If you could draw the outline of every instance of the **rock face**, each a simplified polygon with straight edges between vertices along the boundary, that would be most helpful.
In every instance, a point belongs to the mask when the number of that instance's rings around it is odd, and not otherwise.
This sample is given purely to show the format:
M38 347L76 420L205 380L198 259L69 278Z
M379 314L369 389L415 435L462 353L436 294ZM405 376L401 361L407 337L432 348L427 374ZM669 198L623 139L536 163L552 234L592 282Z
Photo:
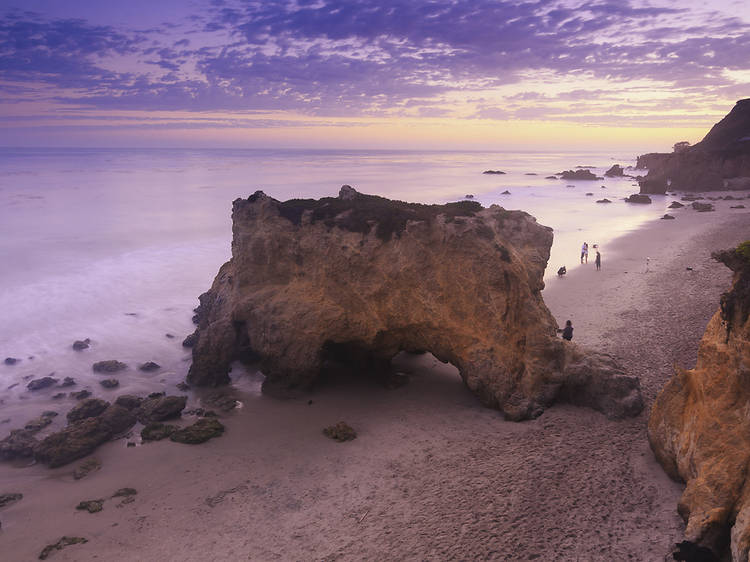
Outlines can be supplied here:
M556 337L557 325L541 298L543 274L552 240L552 230L539 224L528 214L466 201L441 206L410 204L357 193L345 185L336 199L276 201L259 191L247 199L234 201L232 259L222 266L210 290L201 296L192 365L187 378L191 384L209 386L227 383L231 361L251 356L260 360L265 392L308 388L331 363L345 363L359 370L384 369L399 351L428 351L457 367L466 385L487 405L502 410L508 419L521 420L537 416L560 396L596 387L602 394L587 393L588 405L614 417L638 412L642 405L638 381L611 367L606 358L582 352L578 347Z
M624 177L624 171L622 167L618 164L614 164L612 167L605 172L605 177Z
M560 179L571 180L598 180L603 178L597 176L587 169L578 169L576 170L567 170L559 173Z
M657 398L649 420L648 433L651 446L658 460L672 478L685 481L687 485L678 506L679 513L686 521L685 539L711 549L719 556L729 544L733 561L747 561L750 548L750 480L747 475L750 464L750 419L747 414L750 403L750 263L750 242L746 242L734 250L722 252L713 256L735 271L732 289L721 297L720 307L709 323L700 344L697 364L694 370L678 370Z
M737 102L731 112L712 128L700 143L669 154L654 153L638 156L637 168L648 168L648 174L639 181L642 193L663 194L667 189L685 191L702 191L728 189L746 189L750 182L750 99L744 99Z

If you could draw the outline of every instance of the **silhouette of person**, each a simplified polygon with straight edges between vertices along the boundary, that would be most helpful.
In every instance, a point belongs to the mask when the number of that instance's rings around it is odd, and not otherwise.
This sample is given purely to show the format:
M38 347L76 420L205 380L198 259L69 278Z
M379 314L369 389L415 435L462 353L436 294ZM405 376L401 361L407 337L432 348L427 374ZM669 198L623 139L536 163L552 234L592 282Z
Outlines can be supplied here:
M573 336L573 328L571 320L567 320L566 323L565 328L561 330L558 329L558 332L562 332L562 338L568 341L571 341Z
M601 269L601 255L599 251L597 249L596 254L595 263L597 271Z

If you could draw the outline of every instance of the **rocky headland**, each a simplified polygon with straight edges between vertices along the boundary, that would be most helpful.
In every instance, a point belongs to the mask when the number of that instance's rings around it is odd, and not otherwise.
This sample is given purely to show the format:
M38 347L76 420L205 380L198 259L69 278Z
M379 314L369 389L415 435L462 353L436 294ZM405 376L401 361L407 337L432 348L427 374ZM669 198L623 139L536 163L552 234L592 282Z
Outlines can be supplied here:
M233 202L232 259L222 266L210 290L201 296L188 383L207 387L228 382L231 362L245 358L257 359L266 378L262 390L277 393L310 388L320 375L343 364L354 372L387 372L392 358L402 351L426 351L456 366L466 386L486 405L501 410L509 420L534 419L558 399L592 407L613 418L637 414L643 409L638 378L627 376L610 356L586 352L557 336L557 324L542 300L543 275L552 241L552 231L524 212L507 210L495 205L487 209L472 201L435 205L411 204L358 193L345 185L336 199L278 201L260 192Z
M648 433L652 448L659 462L673 479L687 482L677 510L686 522L685 539L693 544L709 549L719 556L729 547L733 561L747 561L750 548L750 487L747 480L750 457L750 420L747 413L750 400L750 264L750 242L745 242L733 250L720 252L713 256L734 271L732 288L721 296L720 307L709 323L700 344L696 367L690 370L676 369L676 373L657 398L649 420Z
M750 188L750 98L738 101L730 113L714 126L700 142L693 146L689 146L685 143L677 143L674 153L649 153L638 157L636 169L648 169L647 175L639 180L641 194L663 194L667 191L745 190Z

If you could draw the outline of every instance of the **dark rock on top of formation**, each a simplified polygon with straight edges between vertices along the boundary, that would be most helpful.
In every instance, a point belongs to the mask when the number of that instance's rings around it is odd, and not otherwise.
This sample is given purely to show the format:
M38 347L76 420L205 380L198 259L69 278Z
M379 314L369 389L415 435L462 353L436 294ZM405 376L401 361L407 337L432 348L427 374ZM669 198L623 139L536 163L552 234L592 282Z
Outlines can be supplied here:
M8 357L4 359L4 364L9 365L13 365L20 361L21 360L16 358L10 357Z
M598 203L609 203L613 202L606 198L604 198L599 200L595 201Z
M143 398L137 396L131 395L121 395L115 400L115 404L123 407L129 410L133 410L139 407L143 403Z
M582 168L575 170L567 170L559 173L560 178L566 180L598 180L603 178L597 176L587 169Z
M652 203L651 198L646 195L640 194L632 194L624 200L629 203L644 204L648 204Z
M343 442L355 439L357 435L356 431L346 423L341 421L333 425L327 427L323 429L323 433L328 437L337 441Z
M156 441L164 439L168 437L178 429L178 427L174 425L161 423L162 422L150 422L142 429L140 434L143 441Z
M104 379L100 381L100 385L106 389L111 389L115 388L119 386L119 380L115 379Z
M487 170L483 172L483 174L498 175L504 175L505 173L504 171L496 170Z
M611 168L606 171L604 175L607 177L620 177L624 176L624 171L622 167L618 164L614 164Z
M656 458L670 477L687 483L677 507L686 524L684 537L687 541L712 550L720 560L731 559L723 553L728 547L732 560L747 560L750 552L750 497L747 493L750 475L746 469L750 464L750 419L747 415L747 405L750 401L749 369L750 361L750 240L732 250L716 253L713 257L728 266L734 273L731 289L721 296L718 309L708 324L700 344L695 368L688 370L678 368L656 399L648 423L648 437Z
M24 494L18 493L4 493L0 495L0 508L4 507L22 499Z
M50 376L46 376L39 379L35 379L29 382L27 385L28 390L33 391L39 390L53 386L57 384L58 380Z
M70 397L71 397L77 400L82 400L87 398L91 396L91 392L85 389L80 391L70 393Z
M89 338L87 338L83 340L77 340L73 342L72 347L75 350L80 351L89 348L91 342Z
M707 212L714 211L714 205L709 203L703 203L696 201L691 204L691 207L695 210L699 212Z
M83 544L88 542L87 538L64 536L53 544L45 546L39 555L39 560L46 560L54 551L61 550L65 547L77 544Z
M127 365L119 361L115 360L106 360L104 361L97 362L92 365L93 371L99 373L111 373L118 372L127 368Z
M673 201L669 206L668 208L672 209L679 208L683 208L684 206L683 204L678 202L679 201Z
M138 367L140 371L149 372L158 370L162 367L160 365L152 361L149 361L142 364Z
M144 424L151 422L161 421L179 417L187 402L187 397L183 396L160 396L155 398L150 398L144 401L139 408L136 415L139 421Z
M81 419L98 416L110 405L109 402L100 399L92 398L88 398L81 401L68 412L66 417L69 422L73 422Z
M655 153L638 156L637 168L648 168L648 174L640 181L642 193L656 193L663 194L666 190L699 191L730 189L742 190L750 188L750 99L739 100L727 116L726 116L711 129L701 142L693 146L678 143L673 153Z
M508 419L521 420L540 416L572 384L578 391L590 384L593 391L583 393L591 402L587 404L613 417L633 412L634 396L640 396L638 379L610 366L609 360L556 337L557 324L542 300L543 279L553 233L526 213L467 202L437 206L409 204L360 194L350 188L343 188L338 199L281 203L259 192L244 200L234 200L232 259L221 268L211 289L200 297L198 334L187 382L203 387L227 383L232 361L255 356L265 377L263 392L284 394L311 387L326 364L337 363L381 372L400 350L426 350L457 367L467 387L486 405L501 410Z
M137 495L137 490L133 488L127 487L118 489L111 497L113 498L120 497L128 497L132 496Z
M214 437L222 436L225 428L216 418L201 418L191 425L174 431L170 436L170 440L176 442L186 444L200 444Z

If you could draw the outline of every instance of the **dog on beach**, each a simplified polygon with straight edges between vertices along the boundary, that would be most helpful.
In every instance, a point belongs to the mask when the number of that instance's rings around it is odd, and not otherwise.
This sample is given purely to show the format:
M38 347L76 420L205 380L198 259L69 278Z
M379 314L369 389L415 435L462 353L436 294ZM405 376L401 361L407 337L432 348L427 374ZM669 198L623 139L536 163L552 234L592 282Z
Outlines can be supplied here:
M557 272L558 277L562 277L567 273L566 266L563 266L559 268Z

